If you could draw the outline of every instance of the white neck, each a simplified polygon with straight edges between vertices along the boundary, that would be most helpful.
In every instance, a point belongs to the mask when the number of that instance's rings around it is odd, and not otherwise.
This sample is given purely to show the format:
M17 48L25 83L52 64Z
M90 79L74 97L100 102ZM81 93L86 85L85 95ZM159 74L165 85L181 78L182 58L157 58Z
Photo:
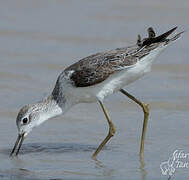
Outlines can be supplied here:
M39 109L39 117L40 115L37 125L39 125L45 121L49 119L60 115L66 112L71 106L72 105L66 102L65 103L63 106L64 107L60 107L57 103L53 98L54 97L50 96L48 98L38 103L37 105Z

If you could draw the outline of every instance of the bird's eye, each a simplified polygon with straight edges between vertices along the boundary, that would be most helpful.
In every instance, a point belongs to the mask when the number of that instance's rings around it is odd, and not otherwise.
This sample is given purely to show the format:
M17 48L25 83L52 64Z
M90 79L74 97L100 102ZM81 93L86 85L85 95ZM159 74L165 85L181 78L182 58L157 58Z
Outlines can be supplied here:
M22 120L23 124L27 124L28 120L28 118L25 118Z

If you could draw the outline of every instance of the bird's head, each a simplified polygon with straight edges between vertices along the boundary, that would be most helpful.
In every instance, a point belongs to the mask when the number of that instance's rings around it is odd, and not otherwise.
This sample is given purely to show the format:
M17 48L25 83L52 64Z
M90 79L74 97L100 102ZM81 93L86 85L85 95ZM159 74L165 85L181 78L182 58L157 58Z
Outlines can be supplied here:
M40 116L41 112L41 111L39 107L38 108L35 104L33 105L27 105L21 108L17 116L16 120L16 124L18 129L18 132L21 136L23 133L25 137L33 128L37 126L41 123L42 123L41 114Z
M19 152L21 146L25 137L30 133L33 128L38 126L45 121L50 118L58 115L62 113L62 110L57 104L54 100L50 99L46 99L46 100L39 103L34 104L30 105L27 105L21 108L18 114L16 119L16 123L18 130L18 137L16 141L15 145L10 155L12 156L18 145L18 148L16 154L16 156Z
M32 129L37 126L41 123L42 123L43 119L41 119L41 115L40 114L41 112L39 108L34 104L35 105L27 105L21 108L18 114L16 119L16 123L18 130L18 136L14 147L11 153L11 155L12 155L17 147L18 145L18 151L17 149L16 156L19 152L19 151L24 139L29 132L31 132Z

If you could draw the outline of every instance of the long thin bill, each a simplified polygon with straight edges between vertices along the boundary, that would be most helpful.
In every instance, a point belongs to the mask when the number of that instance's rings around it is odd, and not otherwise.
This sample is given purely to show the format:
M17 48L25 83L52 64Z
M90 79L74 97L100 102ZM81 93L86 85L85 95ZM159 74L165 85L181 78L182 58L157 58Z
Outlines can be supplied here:
M18 149L16 153L16 157L17 156L21 147L24 140L24 133L21 137L21 139Z
M22 135L18 134L18 136L12 151L11 151L10 155L11 157L14 153L18 145L19 145L18 149L16 153L16 155L17 155L20 149L24 139L24 134ZM19 144L19 142L20 142L20 143Z
M18 135L17 139L13 148L11 152L10 156L12 156L20 140L21 136L22 135Z

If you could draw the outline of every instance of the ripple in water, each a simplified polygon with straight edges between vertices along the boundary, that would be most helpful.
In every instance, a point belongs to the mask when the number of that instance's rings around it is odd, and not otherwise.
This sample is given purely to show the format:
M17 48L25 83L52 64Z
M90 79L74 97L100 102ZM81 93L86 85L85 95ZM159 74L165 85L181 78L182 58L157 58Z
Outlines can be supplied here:
M20 154L36 153L40 153L40 152L53 154L69 152L92 152L96 150L97 146L93 145L82 144L74 143L39 143L29 143L27 144L23 144L21 149L19 153ZM0 152L0 153L4 154L9 155L12 149L2 149ZM104 150L108 150L107 146L106 148L105 146Z

